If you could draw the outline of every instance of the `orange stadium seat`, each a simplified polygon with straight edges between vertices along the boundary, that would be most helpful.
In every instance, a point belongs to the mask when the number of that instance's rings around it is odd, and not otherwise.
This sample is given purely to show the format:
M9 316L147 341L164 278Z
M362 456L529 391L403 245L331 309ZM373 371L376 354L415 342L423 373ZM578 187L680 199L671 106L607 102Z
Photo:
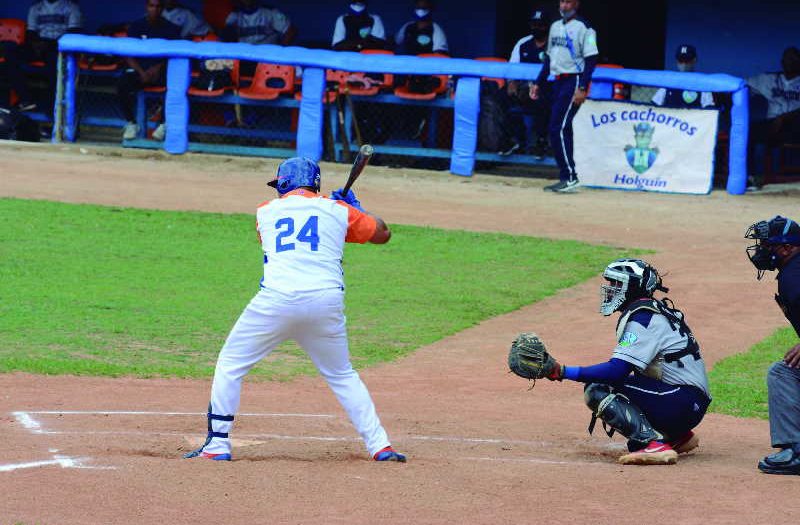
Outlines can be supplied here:
M482 77L481 80L491 81L496 83L501 90L504 86L505 88L506 80L502 78ZM506 59L497 57L479 57L474 59L478 61L495 62L499 62L506 63L507 61Z
M25 21L18 19L12 19L0 19L0 42L12 42L21 45L25 42L26 25ZM6 60L0 55L0 63L2 63Z
M431 100L440 94L445 93L448 88L449 75L425 75L431 76L438 80L438 84L431 92L425 93L416 93L409 90L409 80L412 76L409 76L404 85L399 87L394 90L394 94L400 98L415 100ZM416 56L423 58L451 58L447 55L438 53L425 53Z
M261 100L273 100L277 98L282 94L289 94L293 92L295 88L295 67L292 65L284 65L264 63L259 63L256 68L254 74L253 79L250 85L238 91L238 95L243 98ZM275 79L283 84L279 87L272 87L268 84Z

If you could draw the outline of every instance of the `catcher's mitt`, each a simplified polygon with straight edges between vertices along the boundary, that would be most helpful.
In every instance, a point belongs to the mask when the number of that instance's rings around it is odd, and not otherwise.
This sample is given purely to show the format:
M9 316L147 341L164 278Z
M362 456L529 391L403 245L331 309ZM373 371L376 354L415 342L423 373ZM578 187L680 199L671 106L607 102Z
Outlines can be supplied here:
M535 333L521 333L512 343L509 354L508 363L510 370L520 377L534 380L544 378L561 381L563 377L563 367L547 351L543 342Z

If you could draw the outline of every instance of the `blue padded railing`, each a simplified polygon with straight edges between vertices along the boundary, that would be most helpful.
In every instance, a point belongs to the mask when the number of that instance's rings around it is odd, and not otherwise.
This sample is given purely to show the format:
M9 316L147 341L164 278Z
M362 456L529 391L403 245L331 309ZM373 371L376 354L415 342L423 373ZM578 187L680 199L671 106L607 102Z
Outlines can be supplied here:
M297 135L297 154L319 160L323 151L323 94L325 87L325 69L380 73L409 74L454 75L458 77L454 108L454 132L450 171L455 174L469 176L474 169L480 101L480 77L533 80L538 76L541 66L532 64L489 62L455 58L422 58L410 56L376 55L269 45L255 45L238 43L171 41L158 39L144 40L67 34L59 39L59 50L66 55L66 73L63 92L65 129L73 129L75 114L75 53L97 53L139 57L168 57L167 92L165 106L167 129L164 149L174 155L188 151L188 127L189 103L186 93L190 78L189 59L227 58L304 66L300 112ZM598 68L593 77L593 97L598 98L613 82L704 91L733 93L732 121L730 134L728 191L733 194L745 193L747 174L748 97L746 84L742 79L727 75ZM65 139L75 140L68 134Z

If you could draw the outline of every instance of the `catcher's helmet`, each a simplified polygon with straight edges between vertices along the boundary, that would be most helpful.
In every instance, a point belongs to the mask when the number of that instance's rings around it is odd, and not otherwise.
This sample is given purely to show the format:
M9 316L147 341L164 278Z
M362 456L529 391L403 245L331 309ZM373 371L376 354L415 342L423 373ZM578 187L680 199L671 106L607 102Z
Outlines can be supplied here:
M268 183L268 186L274 187L281 196L295 189L302 187L307 187L312 188L316 193L320 188L320 169L317 163L306 157L295 157L284 160L279 166L275 178Z
M645 297L651 297L656 290L667 291L662 285L661 278L656 269L641 259L623 259L612 261L604 270L603 277L611 283L601 286L601 304L600 311L603 315L607 316L621 309L631 301L637 299Z
M748 257L758 271L757 279L761 279L765 271L771 271L777 269L778 263L778 256L773 250L774 246L789 245L800 246L800 225L793 220L778 215L769 220L765 220L752 224L745 233L745 238L756 240L756 244L751 245L746 248Z

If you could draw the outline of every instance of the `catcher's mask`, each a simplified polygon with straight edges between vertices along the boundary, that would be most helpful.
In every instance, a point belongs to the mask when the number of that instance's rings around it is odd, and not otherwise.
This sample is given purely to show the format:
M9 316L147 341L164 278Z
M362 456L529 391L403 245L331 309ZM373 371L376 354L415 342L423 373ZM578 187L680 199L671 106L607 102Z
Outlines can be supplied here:
M756 243L746 248L747 256L758 271L757 280L761 279L766 271L772 271L777 269L780 257L776 252L777 248L784 245L800 246L800 225L790 219L778 215L769 220L763 220L751 225L745 234L745 238L756 240Z
M619 259L612 262L604 269L603 276L610 283L601 286L601 300L600 311L605 317L621 309L632 300L647 297L651 297L656 290L668 291L668 289L662 286L662 281L656 269L647 263L639 259Z
M275 178L267 183L267 185L273 187L282 195L301 187L307 187L312 188L315 192L319 192L320 188L320 169L317 163L306 157L295 157L284 160L279 166Z

